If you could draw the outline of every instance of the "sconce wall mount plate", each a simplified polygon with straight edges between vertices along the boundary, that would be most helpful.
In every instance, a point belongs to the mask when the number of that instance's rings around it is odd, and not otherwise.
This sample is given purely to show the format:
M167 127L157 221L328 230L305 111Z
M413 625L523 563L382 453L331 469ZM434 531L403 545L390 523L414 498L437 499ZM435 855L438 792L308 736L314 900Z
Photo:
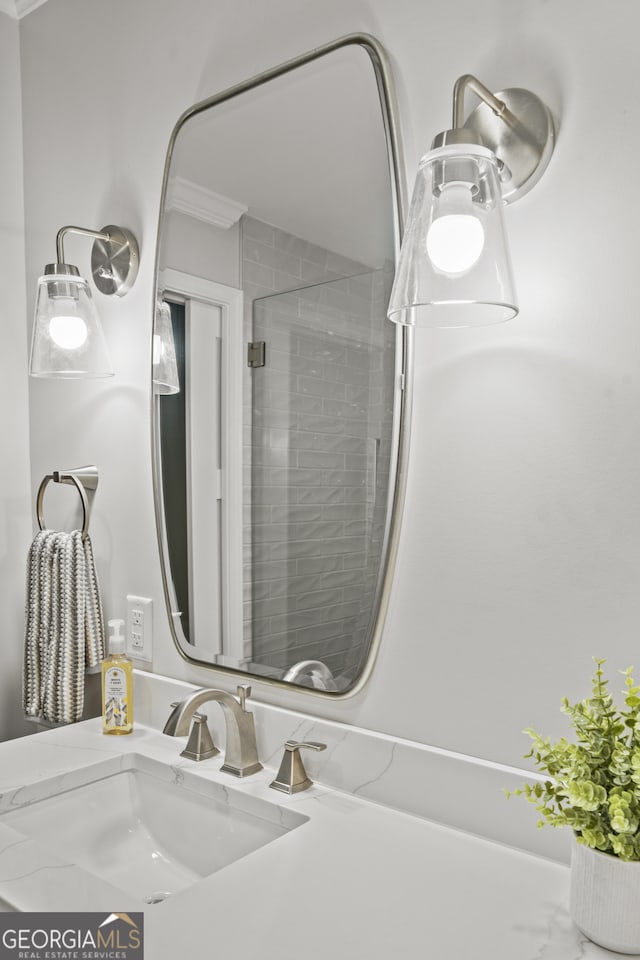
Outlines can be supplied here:
M480 142L489 148L510 173L510 177L501 180L502 199L506 202L513 202L526 194L540 179L546 170L555 146L555 125L550 110L539 97L526 89L512 88L495 94L496 98L506 105L507 110L503 116L497 115L486 102L480 102L464 123L464 129L473 134L476 142Z
M105 295L124 296L132 287L137 276L139 265L139 253L136 238L130 230L113 225L103 227L93 244L91 256L92 275L96 288Z

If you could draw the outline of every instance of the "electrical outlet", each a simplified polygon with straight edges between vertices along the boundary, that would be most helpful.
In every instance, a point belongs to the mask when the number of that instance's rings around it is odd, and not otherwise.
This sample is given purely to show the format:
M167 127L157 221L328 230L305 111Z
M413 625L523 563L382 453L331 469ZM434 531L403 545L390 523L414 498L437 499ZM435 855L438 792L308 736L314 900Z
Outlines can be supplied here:
M135 659L152 662L152 599L127 594L126 647L126 651L129 656Z

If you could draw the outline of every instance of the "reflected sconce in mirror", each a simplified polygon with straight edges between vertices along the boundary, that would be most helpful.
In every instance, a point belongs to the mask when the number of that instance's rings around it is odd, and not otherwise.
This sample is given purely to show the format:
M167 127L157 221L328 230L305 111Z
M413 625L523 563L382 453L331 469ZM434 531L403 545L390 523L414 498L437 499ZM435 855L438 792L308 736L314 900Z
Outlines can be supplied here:
M169 303L164 300L158 300L156 306L155 321L153 339L153 356L152 360L153 370L152 376L154 393L161 395L170 395L180 393L180 388L170 307Z
M103 294L121 297L131 289L138 273L139 253L136 238L129 230L108 224L100 232L73 226L65 226L58 231L56 242L57 262L45 265L44 274L39 278L30 355L29 374L34 377L53 378L86 379L113 376L113 371L106 342L88 282L81 276L77 267L65 262L63 243L66 233L73 233L93 238L94 242L91 255L92 278L96 287Z
M518 310L501 207L521 197L535 185L545 171L554 148L555 133L552 115L546 105L533 93L516 87L494 95L472 75L463 75L455 83L453 99L453 128L436 135L430 150L420 162L388 311L389 320L401 324L428 327L478 326L505 321L517 315ZM464 121L464 94L468 87L482 101Z

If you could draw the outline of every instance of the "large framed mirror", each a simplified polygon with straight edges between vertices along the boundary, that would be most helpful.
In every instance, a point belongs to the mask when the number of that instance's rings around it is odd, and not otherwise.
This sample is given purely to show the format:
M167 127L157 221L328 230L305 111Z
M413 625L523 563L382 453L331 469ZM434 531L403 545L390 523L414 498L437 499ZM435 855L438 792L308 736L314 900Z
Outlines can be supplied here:
M177 649L188 660L331 696L346 696L364 684L374 660L386 608L399 528L407 449L411 331L385 319L401 231L403 205L397 127L388 64L379 43L365 35L351 35L313 51L196 105L180 117L169 144L158 235L153 360L154 494L167 609Z

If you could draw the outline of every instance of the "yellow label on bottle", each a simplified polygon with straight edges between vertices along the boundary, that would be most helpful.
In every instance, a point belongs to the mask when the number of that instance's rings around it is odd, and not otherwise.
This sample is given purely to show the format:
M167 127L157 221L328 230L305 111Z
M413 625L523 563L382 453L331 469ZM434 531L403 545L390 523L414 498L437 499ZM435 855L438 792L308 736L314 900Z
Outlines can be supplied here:
M113 656L104 660L102 664L102 682L103 732L109 734L127 734L133 731L133 670L131 661L124 657Z
M125 726L129 723L127 695L127 677L125 671L118 666L108 667L105 673L105 719L108 725L119 727Z

